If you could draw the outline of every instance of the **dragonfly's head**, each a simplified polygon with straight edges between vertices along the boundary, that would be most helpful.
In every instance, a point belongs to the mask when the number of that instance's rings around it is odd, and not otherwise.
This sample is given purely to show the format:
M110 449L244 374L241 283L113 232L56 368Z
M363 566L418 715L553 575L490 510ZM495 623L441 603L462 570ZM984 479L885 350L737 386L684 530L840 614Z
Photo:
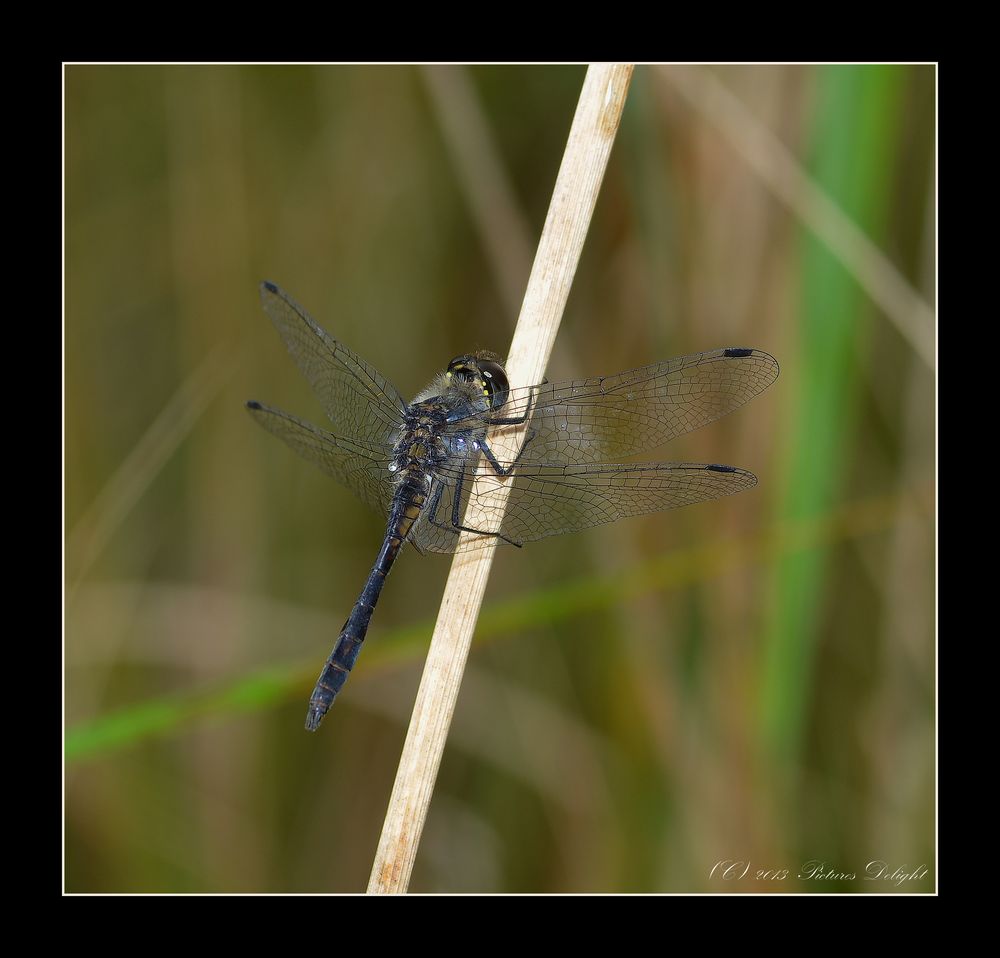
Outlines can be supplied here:
M480 351L473 354L467 354L456 357L448 365L446 377L450 384L462 389L467 389L476 397L482 397L491 411L496 411L506 403L509 392L509 382L498 355L485 351Z

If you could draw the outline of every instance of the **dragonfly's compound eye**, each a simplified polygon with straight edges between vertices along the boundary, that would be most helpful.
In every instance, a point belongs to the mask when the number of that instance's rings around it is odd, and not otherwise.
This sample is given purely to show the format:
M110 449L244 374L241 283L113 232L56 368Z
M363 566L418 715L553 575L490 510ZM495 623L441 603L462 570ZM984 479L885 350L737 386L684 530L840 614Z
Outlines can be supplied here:
M491 410L500 409L506 403L509 392L509 381L502 367L494 361L480 359L478 363L480 373L483 379L484 391L489 400Z
M474 358L468 355L464 355L453 358L449 363L447 370L447 377L454 377L464 382L472 382L478 378L478 374L474 364Z

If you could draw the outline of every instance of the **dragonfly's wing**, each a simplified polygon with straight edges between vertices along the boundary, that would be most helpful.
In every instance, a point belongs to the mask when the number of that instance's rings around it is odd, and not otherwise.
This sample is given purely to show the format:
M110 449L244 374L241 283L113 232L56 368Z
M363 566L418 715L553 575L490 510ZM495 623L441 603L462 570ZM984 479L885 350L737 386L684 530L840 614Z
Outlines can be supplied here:
M747 490L756 485L756 477L750 472L730 466L683 463L642 463L638 464L587 464L566 466L532 465L518 466L514 476L514 485L501 526L502 535L516 542L527 542L562 533L579 531L622 518L639 516L715 499ZM475 497L486 511L497 494L488 488Z
M379 444L363 440L349 439L336 436L280 410L251 401L247 407L252 416L261 426L281 439L297 453L314 464L353 492L365 503L384 516L388 515L393 493L393 487L385 448Z
M320 327L283 291L273 283L263 282L260 288L262 306L276 327L292 357L309 382L333 424L337 436L350 436L378 443L389 443L403 421L406 404L395 388L370 365Z
M495 413L496 418L523 415L531 402L531 427L535 432L521 456L520 464L555 462L582 463L611 461L649 452L670 440L730 413L767 388L778 376L778 364L772 356L757 349L727 348L674 359L606 377L543 384L529 389L512 390L506 405Z
M503 480L491 474L481 479L474 495L469 495L473 483L463 479L459 514L465 516L463 524L489 531L499 531L504 538L518 544L565 533L576 532L623 518L643 515L715 499L750 489L757 483L754 474L731 466L683 463L597 464L560 465L519 463L512 477ZM457 474L443 473L438 481L443 485L436 517L439 527L432 524L426 509L410 536L420 551L455 552L459 538L451 526ZM501 485L512 486L505 510L499 492ZM482 536L464 548L474 548L488 540Z

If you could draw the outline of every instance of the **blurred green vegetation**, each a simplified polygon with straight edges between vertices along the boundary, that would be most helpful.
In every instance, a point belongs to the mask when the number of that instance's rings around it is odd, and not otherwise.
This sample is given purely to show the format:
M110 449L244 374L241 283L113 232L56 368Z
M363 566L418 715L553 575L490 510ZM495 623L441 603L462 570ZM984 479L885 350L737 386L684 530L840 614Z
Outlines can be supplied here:
M935 373L906 316L886 305L795 184L801 176L863 230L899 282L933 305L935 273L935 73L933 67L639 67L548 376L596 375L722 345L760 346L779 358L783 374L769 392L724 421L649 454L651 458L728 462L754 470L761 484L742 496L499 554L411 886L413 891L931 891L935 886ZM448 560L407 554L397 565L350 683L318 735L301 730L307 692L363 582L382 535L377 516L252 424L242 402L257 397L322 424L322 413L258 306L256 282L271 278L411 396L453 355L473 347L506 348L585 69L581 67L70 67L66 68L66 890L84 892L361 891L365 886ZM869 861L928 875L904 882L864 880ZM749 861L748 877L725 881L714 864ZM755 880L756 869L789 869L782 880ZM812 860L839 877L802 878ZM775 149L751 150L756 129Z

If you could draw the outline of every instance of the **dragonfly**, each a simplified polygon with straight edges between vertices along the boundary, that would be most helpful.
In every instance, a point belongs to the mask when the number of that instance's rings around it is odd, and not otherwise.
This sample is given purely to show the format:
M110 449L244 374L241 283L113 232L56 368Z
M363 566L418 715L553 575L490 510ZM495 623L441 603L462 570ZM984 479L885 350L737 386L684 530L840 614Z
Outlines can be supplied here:
M420 553L456 553L491 541L514 545L747 491L758 482L751 472L729 465L614 461L639 455L734 411L767 388L778 377L778 362L759 349L730 347L664 361L613 375L511 388L500 357L485 350L459 355L410 403L371 365L323 329L276 284L265 281L259 286L263 308L330 419L333 429L324 429L261 402L247 401L248 411L260 425L355 494L385 519L386 531L379 554L310 696L305 728L317 730L355 665L383 585L405 543ZM495 454L495 438L507 431L515 433L518 442L508 462Z

